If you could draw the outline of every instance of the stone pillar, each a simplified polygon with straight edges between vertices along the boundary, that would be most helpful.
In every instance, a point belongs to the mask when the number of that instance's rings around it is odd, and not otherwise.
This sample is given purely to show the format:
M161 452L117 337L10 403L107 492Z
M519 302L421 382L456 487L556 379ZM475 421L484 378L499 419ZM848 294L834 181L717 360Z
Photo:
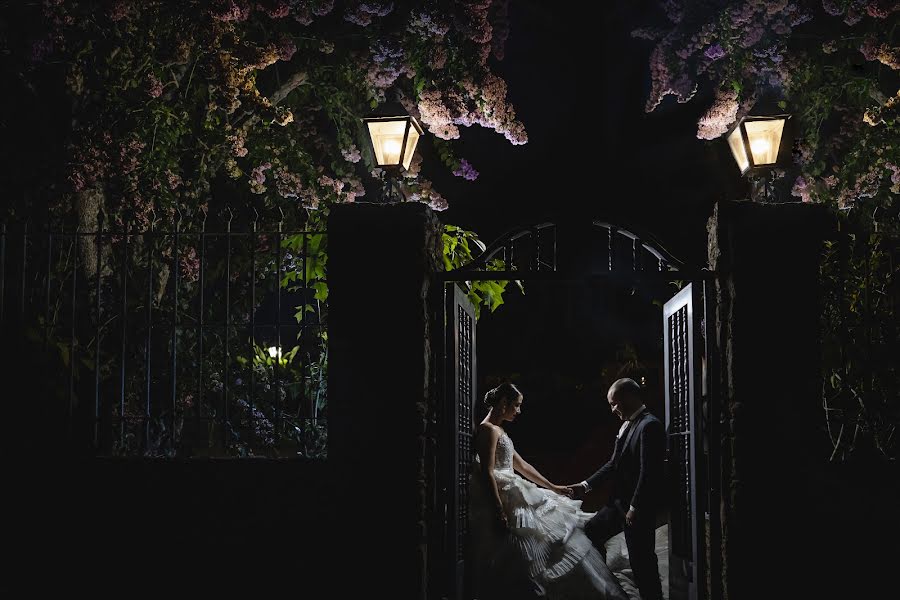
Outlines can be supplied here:
M334 597L372 597L387 591L391 598L424 599L426 587L426 478L425 473L426 427L433 384L431 349L434 273L442 268L441 247L442 226L432 211L421 203L379 205L359 203L333 207L328 222L329 348L329 458L338 482L338 516L335 534L340 538L334 549L340 580L335 582Z
M723 560L726 596L730 600L753 599L763 597L794 597L783 585L799 593L816 576L814 554L809 546L811 531L826 524L809 522L809 508L815 500L815 466L823 462L820 337L821 293L818 275L823 241L835 225L826 207L797 203L769 205L743 201L718 203L708 224L710 267L720 274L717 286L717 333L722 355L721 391L724 422L722 454Z

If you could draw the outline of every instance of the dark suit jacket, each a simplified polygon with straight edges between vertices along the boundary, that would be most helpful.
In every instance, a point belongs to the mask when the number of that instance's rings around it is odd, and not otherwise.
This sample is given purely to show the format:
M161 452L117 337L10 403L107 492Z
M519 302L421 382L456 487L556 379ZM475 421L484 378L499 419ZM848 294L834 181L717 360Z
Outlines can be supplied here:
M615 481L611 499L618 500L621 510L627 511L630 505L639 511L647 511L653 514L662 503L664 490L663 479L665 444L665 430L663 424L646 410L629 425L622 439L617 440L615 451L609 462L586 480L590 487L594 487L610 477Z

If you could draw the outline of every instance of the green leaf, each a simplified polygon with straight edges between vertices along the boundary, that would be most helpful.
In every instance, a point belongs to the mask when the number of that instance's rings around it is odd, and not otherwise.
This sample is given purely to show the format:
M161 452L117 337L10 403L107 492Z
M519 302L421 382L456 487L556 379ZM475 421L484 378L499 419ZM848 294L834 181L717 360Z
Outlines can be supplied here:
M318 301L323 302L327 301L328 295L328 289L327 284L323 281L315 281L312 286L315 291L314 298Z

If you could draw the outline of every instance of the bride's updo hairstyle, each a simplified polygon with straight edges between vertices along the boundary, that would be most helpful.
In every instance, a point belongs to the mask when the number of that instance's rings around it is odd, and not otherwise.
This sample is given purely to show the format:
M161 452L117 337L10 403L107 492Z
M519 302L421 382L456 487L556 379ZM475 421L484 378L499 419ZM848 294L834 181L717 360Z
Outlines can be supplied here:
M511 404L522 394L515 385L507 382L503 383L487 392L484 397L484 403L489 408L494 408L504 403Z

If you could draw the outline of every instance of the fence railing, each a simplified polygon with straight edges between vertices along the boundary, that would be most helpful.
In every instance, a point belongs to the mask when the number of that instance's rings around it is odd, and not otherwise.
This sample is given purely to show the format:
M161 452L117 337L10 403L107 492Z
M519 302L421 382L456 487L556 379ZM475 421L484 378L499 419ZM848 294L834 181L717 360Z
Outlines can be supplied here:
M327 291L324 276L326 233L317 231L258 231L255 223L248 231L231 231L230 219L222 231L182 231L178 225L169 231L54 231L29 225L0 225L0 329L7 345L18 343L31 361L40 361L42 378L31 401L47 403L42 412L55 435L63 435L72 446L105 456L252 456L324 458L326 453Z

